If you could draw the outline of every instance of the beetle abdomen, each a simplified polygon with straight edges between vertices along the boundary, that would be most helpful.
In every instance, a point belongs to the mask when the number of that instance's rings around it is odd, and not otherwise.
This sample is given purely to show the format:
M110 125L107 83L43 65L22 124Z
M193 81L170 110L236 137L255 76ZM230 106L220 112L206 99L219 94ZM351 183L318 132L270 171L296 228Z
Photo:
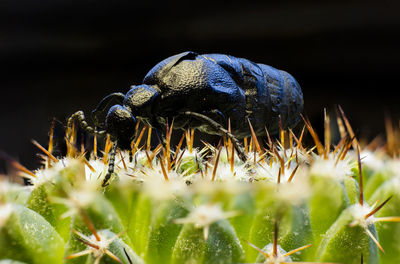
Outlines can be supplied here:
M246 116L252 124L256 134L260 135L265 134L265 126L271 134L276 134L279 130L279 119L281 119L283 128L293 127L299 121L300 117L299 113L303 111L303 95L300 86L297 82L289 73L264 64L256 64L246 59L233 57L233 56L218 54L207 54L203 57L215 62L227 71L240 88L244 90L246 95ZM234 134L238 137L244 137L249 133L248 129L242 127Z
M300 114L303 110L303 96L300 85L298 83L290 74L284 71L276 69L270 66L262 64L258 64L263 71L266 81L266 88L268 89L271 99L272 112L271 117L271 123L269 126L270 133L276 133L279 129L279 118L281 119L283 128L293 127L300 119Z

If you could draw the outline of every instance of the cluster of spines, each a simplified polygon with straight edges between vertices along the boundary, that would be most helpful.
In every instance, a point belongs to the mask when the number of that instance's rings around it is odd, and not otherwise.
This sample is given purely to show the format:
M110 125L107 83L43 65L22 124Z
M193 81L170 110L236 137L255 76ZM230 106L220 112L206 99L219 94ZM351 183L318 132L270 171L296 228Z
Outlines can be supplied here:
M247 163L249 174L248 180L252 182L251 170L259 166L271 166L276 162L280 167L276 176L276 183L281 183L281 176L285 174L285 168L289 168L292 162L296 164L288 178L288 182L292 181L295 174L300 165L298 154L300 153L305 156L308 162L312 162L313 149L317 149L318 156L328 160L330 155L335 157L335 164L344 159L352 148L358 151L359 195L358 203L362 208L364 204L362 174L359 146L349 122L340 108L341 116L337 115L337 121L341 137L339 142L331 152L330 118L325 113L325 125L324 144L322 144L308 119L303 118L305 124L299 138L291 131L280 130L280 136L278 141L274 143L266 130L268 149L262 148L252 128L251 123L249 123L252 134L249 144L247 139L244 139L245 151L249 158ZM132 142L129 155L135 167L138 163L137 157L138 152L143 151L146 157L144 164L153 170L153 161L159 164L164 180L168 181L170 171L176 171L181 165L185 151L191 153L195 152L193 146L194 130L185 131L180 139L175 151L171 151L171 137L173 126L173 122L166 132L166 145L164 149L161 144L151 151L151 127L147 128L147 140L140 146L141 141L144 135L146 128L137 126L136 131L140 131ZM195 168L192 172L201 175L201 179L212 181L216 180L218 164L224 147L230 171L234 177L235 163L235 152L231 140L223 138L224 143L214 147L205 142L205 151L210 150L215 154L205 162L196 154L192 160ZM76 147L76 129L72 128L66 139L67 145L67 156L77 158L83 161L92 172L98 172L85 157L86 151L82 143L80 147ZM43 157L45 168L50 168L52 164L61 161L52 155L53 145L53 125L51 129L49 142L47 150L34 140L33 143L41 149L45 155ZM78 209L79 214L96 240L100 243L93 224L83 209ZM302 143L306 127L315 141L315 147L307 150ZM108 136L107 138L101 160L106 165L108 161L108 156L113 145ZM78 231L74 230L73 232L83 244L98 250L99 246L94 244ZM371 210L364 215L364 220L372 217L388 202L389 198L378 206L372 206ZM30 171L15 161L10 160L16 167L28 175L30 179L37 177L35 173ZM66 259L73 259L88 253L99 256L95 251L88 249L84 251L66 256ZM91 159L99 160L98 154L97 139L95 135ZM368 228L364 228L366 232L379 249L383 250L377 239ZM128 170L129 165L125 161L124 154L119 152L119 165ZM400 217L375 218L373 222L384 221L399 221ZM104 250L104 252L116 261L122 261L110 251ZM276 237L274 243L272 256L278 257ZM347 226L353 227L361 223L354 221ZM186 138L187 148L180 150ZM394 140L392 136L392 140L388 140L389 146ZM94 261L98 262L101 258L95 257ZM204 163L204 168L200 167L200 163ZM259 253L266 257L271 255L266 254ZM131 262L128 253L126 258ZM269 262L262 260L266 263L277 263ZM134 176L133 172L130 176Z

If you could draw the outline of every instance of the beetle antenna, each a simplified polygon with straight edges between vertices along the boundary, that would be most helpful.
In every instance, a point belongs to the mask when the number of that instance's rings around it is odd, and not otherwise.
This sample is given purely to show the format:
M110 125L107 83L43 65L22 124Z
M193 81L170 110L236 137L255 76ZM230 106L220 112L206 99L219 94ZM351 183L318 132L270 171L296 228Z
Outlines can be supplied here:
M111 102L112 100L116 100L119 104L122 104L124 100L125 96L124 94L120 93L111 93L102 99L97 106L92 112L92 117L93 121L96 126L101 127L98 117L104 112Z
M94 128L88 125L88 124L85 118L83 111L77 111L68 118L67 126L67 130L71 128L74 121L78 121L79 124L81 128L85 130L86 132L90 134L103 135L106 133L106 130L102 130L98 131Z
M115 158L116 157L117 141L115 141L113 145L112 150L111 150L108 162L108 169L107 173L104 178L102 185L102 187L104 187L108 185L111 177L114 172Z

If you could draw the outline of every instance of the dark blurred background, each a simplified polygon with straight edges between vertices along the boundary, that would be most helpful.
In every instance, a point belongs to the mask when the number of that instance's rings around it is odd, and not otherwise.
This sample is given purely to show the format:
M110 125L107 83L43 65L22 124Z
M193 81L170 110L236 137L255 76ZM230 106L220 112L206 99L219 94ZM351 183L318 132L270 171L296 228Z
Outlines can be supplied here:
M29 141L33 138L46 145L51 121L53 117L65 123L67 117L75 111L81 109L89 113L103 96L116 91L126 92L131 84L139 84L149 69L164 58L188 50L204 53L224 53L268 64L291 73L302 86L305 99L305 113L317 127L322 124L324 106L333 111L335 104L341 104L358 136L369 138L384 133L384 116L387 111L395 121L399 119L400 113L397 91L399 87L398 66L400 59L400 1L317 1L297 0L253 2L247 1L204 1L168 2L116 0L112 1L92 0L0 0L0 85L1 89L0 120L0 148L31 169L37 166L37 150Z

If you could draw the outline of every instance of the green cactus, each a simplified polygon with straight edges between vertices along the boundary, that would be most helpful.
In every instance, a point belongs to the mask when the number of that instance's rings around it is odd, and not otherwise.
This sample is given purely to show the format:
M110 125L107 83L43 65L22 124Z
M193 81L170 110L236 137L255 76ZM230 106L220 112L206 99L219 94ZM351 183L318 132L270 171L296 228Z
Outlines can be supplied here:
M177 148L172 147L168 136L167 150L159 146L151 150L149 142L140 148L140 137L132 145L132 160L129 152L118 151L115 163L115 172L106 188L101 186L107 170L107 157L112 145L108 139L102 157L98 157L96 148L87 161L84 150L79 151L75 145L73 132L67 136L68 154L64 157L54 157L51 153L52 145L46 151L42 168L32 172L16 162L12 162L30 182L30 187L0 180L0 263L170 263L288 263L292 262L335 263L379 263L400 263L400 225L392 222L400 222L400 170L395 170L400 161L381 149L372 151L365 149L358 154L359 146L348 126L349 136L345 136L333 147L328 137L321 143L307 120L306 125L315 141L316 151L302 144L303 132L299 137L281 130L280 143L269 142L267 149L260 149L256 138L252 138L249 144L245 143L248 161L244 164L234 152L231 142L227 139L223 147L214 147L206 143L202 150L193 148L193 133L185 132ZM185 136L187 144L185 148L181 148Z

